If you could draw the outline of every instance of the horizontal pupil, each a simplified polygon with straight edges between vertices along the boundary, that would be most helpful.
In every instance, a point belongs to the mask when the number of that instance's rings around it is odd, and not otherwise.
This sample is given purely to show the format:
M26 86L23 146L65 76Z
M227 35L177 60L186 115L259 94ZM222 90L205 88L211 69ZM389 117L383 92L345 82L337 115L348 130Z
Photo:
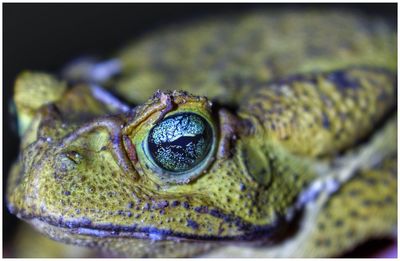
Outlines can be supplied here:
M175 140L171 142L165 142L160 144L160 146L164 147L173 145L184 146L185 146L191 142L196 142L200 140L204 136L201 134L197 134L199 135L191 136L182 136Z

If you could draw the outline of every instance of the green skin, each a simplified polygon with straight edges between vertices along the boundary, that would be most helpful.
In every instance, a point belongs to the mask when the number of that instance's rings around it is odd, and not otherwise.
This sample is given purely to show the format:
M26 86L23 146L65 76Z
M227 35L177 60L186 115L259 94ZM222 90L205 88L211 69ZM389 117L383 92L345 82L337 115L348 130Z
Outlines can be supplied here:
M26 72L20 75L15 85L15 97L22 141L19 159L11 169L7 197L9 210L50 237L58 241L101 249L118 256L191 256L200 254L238 256L338 256L371 237L392 236L397 227L396 194L397 187L395 95L396 77L396 33L380 21L349 13L312 11L302 12L259 13L211 19L184 26L176 26L148 36L115 54L123 73L100 83L133 104L143 104L127 110L117 104L97 97L88 84L69 86L48 74ZM154 163L145 148L148 135L152 127L164 118L182 112L191 112L202 116L210 125L213 133L210 151L198 165L180 175L164 171ZM242 251L235 253L235 247L242 243Z

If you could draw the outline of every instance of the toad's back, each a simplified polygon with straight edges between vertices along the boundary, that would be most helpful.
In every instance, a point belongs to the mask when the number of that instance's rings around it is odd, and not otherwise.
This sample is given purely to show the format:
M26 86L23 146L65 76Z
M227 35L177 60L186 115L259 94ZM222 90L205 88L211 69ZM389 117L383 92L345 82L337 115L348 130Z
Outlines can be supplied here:
M353 66L370 66L388 68L394 70L396 66L396 32L381 20L345 12L336 11L326 12L317 10L305 12L288 11L280 12L261 12L238 16L219 17L183 26L175 26L147 37L130 45L118 54L123 63L124 76L119 89L133 101L144 102L156 89L179 89L194 91L198 94L216 98L220 101L242 103L244 94L255 88L256 83L277 79L289 75L319 71L328 71Z

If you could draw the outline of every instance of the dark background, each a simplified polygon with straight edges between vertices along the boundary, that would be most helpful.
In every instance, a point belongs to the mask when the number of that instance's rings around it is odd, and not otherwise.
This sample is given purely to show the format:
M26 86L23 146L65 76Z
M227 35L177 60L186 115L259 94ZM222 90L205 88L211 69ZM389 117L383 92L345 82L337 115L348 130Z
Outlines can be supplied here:
M397 4L322 4L316 5L302 4L154 4L3 4L3 132L3 191L5 191L7 176L10 166L17 156L18 152L18 137L15 131L15 119L9 112L9 107L14 81L18 73L25 69L58 72L64 64L81 55L94 54L105 56L122 46L128 41L139 37L145 33L171 23L179 23L213 14L232 12L240 12L246 9L254 9L261 8L268 9L285 8L300 9L315 6L326 8L336 7L350 9L355 9L370 14L384 17L392 24L397 25ZM18 219L8 213L3 196L3 250L13 236Z

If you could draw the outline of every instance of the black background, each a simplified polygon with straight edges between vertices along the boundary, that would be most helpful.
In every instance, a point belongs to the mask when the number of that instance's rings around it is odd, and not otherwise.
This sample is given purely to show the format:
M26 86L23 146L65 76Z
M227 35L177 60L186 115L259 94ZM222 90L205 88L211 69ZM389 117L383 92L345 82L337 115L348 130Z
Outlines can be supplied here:
M96 54L105 56L123 45L128 41L139 37L148 31L154 30L167 24L184 22L191 19L214 14L232 12L240 12L246 9L253 9L262 8L266 9L283 8L301 9L311 6L302 4L154 4L3 4L3 139L3 192L6 184L6 177L12 162L16 159L18 151L18 138L13 129L15 119L9 114L9 107L14 81L18 73L25 69L57 72L66 63L72 59L85 54ZM353 4L349 5L341 4L320 4L319 7L326 8L337 7L355 9L373 15L377 15L387 18L390 23L397 25L397 4ZM10 215L6 209L3 196L3 250L10 240L15 230L16 218Z

